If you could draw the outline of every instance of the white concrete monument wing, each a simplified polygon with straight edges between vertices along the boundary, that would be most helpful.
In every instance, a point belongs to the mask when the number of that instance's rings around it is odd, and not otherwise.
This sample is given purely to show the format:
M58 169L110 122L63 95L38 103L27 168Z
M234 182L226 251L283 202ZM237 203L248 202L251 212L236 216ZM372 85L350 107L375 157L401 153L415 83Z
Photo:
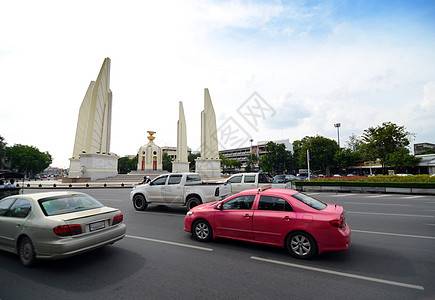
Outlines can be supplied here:
M117 175L117 156L110 153L111 118L112 108L112 93L110 89L110 70L111 62L110 58L105 58L96 81L91 81L79 110L74 146L73 151L73 156L70 160L70 167L69 178L85 177L90 178L92 180Z
M217 134L216 117L208 89L206 88L204 92L204 109L201 113L201 157L195 160L196 164L196 172L200 174L204 178L220 178L221 176L220 160L219 158Z
M181 101L179 103L179 119L177 123L177 147L176 160L172 164L172 172L177 173L189 172L189 164L187 154L187 133L186 124L183 105Z
M187 132L185 116L184 111L183 104L180 100L179 105L179 119L177 125L177 161L182 162L188 162L187 151Z
M208 89L206 88L204 91L204 109L201 113L201 159L219 159L218 144L217 139L217 135L216 116Z

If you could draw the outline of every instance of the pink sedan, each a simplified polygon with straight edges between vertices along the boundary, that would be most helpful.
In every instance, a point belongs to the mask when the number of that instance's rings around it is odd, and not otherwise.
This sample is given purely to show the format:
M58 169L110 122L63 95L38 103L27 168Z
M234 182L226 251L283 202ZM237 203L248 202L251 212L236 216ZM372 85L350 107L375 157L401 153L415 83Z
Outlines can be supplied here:
M202 204L193 208L186 214L184 222L184 230L191 233L199 241L209 241L215 238L221 237L281 247L285 247L291 255L297 258L308 259L323 252L345 250L349 247L351 231L345 220L345 213L342 206L322 202L307 195L288 189L273 189L269 188L262 190L248 190L244 191L218 202Z

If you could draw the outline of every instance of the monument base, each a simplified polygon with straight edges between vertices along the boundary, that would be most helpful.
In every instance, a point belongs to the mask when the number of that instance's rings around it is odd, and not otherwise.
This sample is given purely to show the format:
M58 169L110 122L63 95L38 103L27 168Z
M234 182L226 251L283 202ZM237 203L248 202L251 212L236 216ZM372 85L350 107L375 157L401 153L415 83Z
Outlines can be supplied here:
M175 173L185 173L189 172L189 162L180 162L174 161L176 162L172 162L172 172Z
M70 167L69 178L90 178L91 180L95 180L104 178L111 177L118 175L118 169L117 171L118 161L119 157L115 155L101 154L81 154L79 159L70 159Z
M221 173L221 160L219 159L197 159L195 160L196 164L196 173L200 174L200 175L203 179L220 178L222 174Z

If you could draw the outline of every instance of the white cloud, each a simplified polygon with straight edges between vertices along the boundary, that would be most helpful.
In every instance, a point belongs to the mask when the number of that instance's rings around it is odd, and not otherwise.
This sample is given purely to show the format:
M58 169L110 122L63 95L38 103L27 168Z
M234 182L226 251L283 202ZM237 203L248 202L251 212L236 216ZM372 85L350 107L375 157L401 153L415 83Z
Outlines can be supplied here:
M198 149L200 142L200 113L203 108L203 88L209 88L218 119L218 126L230 117L238 117L234 112L256 90L278 113L262 124L259 132L250 132L255 140L288 138L292 141L317 134L336 139L334 123L341 122L343 140L352 133L359 135L365 129L390 120L402 125L428 141L434 136L434 115L427 112L434 107L434 42L429 39L414 43L411 36L404 36L402 40L395 36L393 42L385 38L388 33L369 30L350 20L335 20L334 2L315 7L282 3L231 1L172 1L168 3L135 1L76 1L72 3L53 1L10 1L3 4L0 26L9 30L0 31L0 100L3 108L14 104L14 109L0 110L0 133L9 145L16 143L33 145L54 155L53 165L67 167L72 153L78 110L90 81L95 80L105 56L112 58L111 87L114 96L111 150L120 155L133 154L146 140L147 130L156 130L156 144L175 146L179 100L183 101L186 115L189 148Z

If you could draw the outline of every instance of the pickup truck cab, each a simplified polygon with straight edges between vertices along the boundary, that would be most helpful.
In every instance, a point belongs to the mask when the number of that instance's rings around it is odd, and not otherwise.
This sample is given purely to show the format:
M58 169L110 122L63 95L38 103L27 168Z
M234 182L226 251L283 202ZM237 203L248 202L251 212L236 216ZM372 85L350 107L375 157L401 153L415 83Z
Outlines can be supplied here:
M186 206L188 210L195 206L204 203L221 200L231 195L231 185L224 183L206 183L202 182L200 175L195 173L175 173L162 175L157 177L149 183L140 185L133 188L130 194L130 198L136 210L145 210L149 204L164 205L171 205Z
M241 173L230 176L225 182L231 184L231 190L232 194L234 194L244 190L257 188L268 185L271 185L272 180L264 173Z

